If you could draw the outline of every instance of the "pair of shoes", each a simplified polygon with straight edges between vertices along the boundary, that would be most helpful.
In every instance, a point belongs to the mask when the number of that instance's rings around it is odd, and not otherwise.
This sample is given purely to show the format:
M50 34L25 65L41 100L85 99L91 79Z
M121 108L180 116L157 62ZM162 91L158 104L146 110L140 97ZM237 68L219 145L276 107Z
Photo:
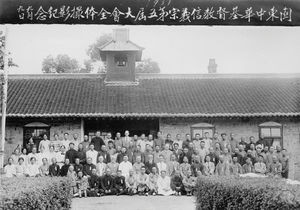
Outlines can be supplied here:
M145 192L145 196L148 196L150 194L146 193Z
M155 196L157 194L155 192L151 195Z
M178 192L178 195L181 196L181 192Z
M121 194L117 193L116 196L119 196Z

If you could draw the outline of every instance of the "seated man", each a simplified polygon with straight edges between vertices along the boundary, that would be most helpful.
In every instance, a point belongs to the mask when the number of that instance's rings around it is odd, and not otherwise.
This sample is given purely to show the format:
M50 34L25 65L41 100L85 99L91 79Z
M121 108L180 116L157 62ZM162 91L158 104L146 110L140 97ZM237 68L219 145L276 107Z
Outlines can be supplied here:
M141 156L136 156L136 161L133 165L133 169L135 172L137 176L141 173L141 168L145 166L144 163L141 162L142 160Z
M158 194L161 195L168 196L174 194L174 192L171 188L171 182L170 177L166 176L166 170L162 170L161 172L161 176L158 178L157 182L158 190Z
M260 175L265 175L267 169L266 168L266 164L263 162L264 158L262 155L259 155L258 158L258 163L257 161L254 165L254 169L255 173L262 174Z
M182 177L183 177L187 176L188 172L191 172L191 166L188 162L188 157L185 156L183 159L183 163L180 164L179 167L180 172Z
M142 165L140 174L137 175L137 190L140 196L141 195L145 195L147 196L149 191L148 182L149 182L149 178L147 174L145 173L146 171L145 166L143 166Z
M94 169L96 169L96 167L92 162L92 158L90 157L87 158L87 162L83 167L83 172L85 176L91 176L93 168Z
M196 184L196 177L191 176L191 171L188 171L187 176L184 177L182 183L183 181L183 185L186 192L188 196L190 196L194 193Z
M277 156L275 155L272 157L273 161L269 166L268 169L268 175L276 177L281 177L282 168L282 164L279 161Z
M246 159L246 163L242 166L243 168L243 173L246 173L244 174L249 173L253 173L254 171L253 165L252 164L251 157L247 157Z
M105 175L101 178L101 188L99 189L100 193L100 195L115 195L116 193L116 189L114 187L114 179L109 168L107 168L106 171Z
M129 172L129 176L126 179L126 185L128 194L132 196L132 195L136 194L137 186L137 182L136 178L135 173L132 168Z
M126 194L126 185L125 178L126 177L122 176L122 171L120 170L117 171L117 176L115 177L114 184L114 188L115 188L117 193L116 194L117 196Z
M93 167L92 172L89 178L88 179L88 184L89 184L87 192L88 196L93 197L97 196L97 195L101 195L99 194L98 194L99 180L99 178L96 173L96 169L94 168Z
M157 171L157 169L154 165L154 167L152 167L152 171L149 175L149 181L148 186L150 191L149 192L150 195L156 195L157 193L157 182L159 175Z
M171 179L171 189L175 191L175 195L181 195L183 190L183 187L182 178L180 174L180 171L178 170L176 170L172 178Z
M60 174L60 168L58 164L57 165L57 161L55 157L52 158L52 163L49 167L49 175L52 176L59 176Z

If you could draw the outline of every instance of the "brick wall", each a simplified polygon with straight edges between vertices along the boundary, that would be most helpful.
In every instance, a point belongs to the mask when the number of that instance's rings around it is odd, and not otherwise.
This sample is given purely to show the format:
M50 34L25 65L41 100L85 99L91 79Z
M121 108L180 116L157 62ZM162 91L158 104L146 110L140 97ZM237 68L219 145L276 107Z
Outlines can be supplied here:
M195 124L203 122L213 124L215 128L218 133L222 133L224 132L228 134L233 132L238 140L242 136L248 139L251 135L258 139L258 125L264 122L270 121L274 121L283 124L283 145L288 151L290 159L290 178L300 180L300 121L293 121L286 119L261 119L247 120L247 121L231 119L232 120L218 119L214 120L188 119L160 119L160 129L165 137L169 132L172 136L174 138L177 133L180 133L182 136L186 134L191 132L191 126Z

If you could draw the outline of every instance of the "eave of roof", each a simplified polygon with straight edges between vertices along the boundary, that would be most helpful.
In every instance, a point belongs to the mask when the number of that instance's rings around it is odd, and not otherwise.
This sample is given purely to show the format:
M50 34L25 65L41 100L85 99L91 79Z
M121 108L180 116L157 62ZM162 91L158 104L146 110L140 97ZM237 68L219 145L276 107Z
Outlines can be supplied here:
M275 113L214 113L210 114L202 113L56 113L34 114L19 114L13 113L15 114L7 114L7 117L84 117L82 118L89 117L113 117L117 118L122 117L120 118L133 117L152 117L159 118L178 117L182 118L191 117L207 117L211 118L222 117L296 117L300 116L300 112L298 113L282 113L279 112Z

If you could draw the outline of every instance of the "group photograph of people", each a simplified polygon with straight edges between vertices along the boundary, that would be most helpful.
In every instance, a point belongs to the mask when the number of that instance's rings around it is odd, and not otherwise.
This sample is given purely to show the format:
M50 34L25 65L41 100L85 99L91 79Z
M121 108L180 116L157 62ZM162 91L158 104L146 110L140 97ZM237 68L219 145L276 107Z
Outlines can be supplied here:
M192 196L195 190L198 176L237 176L243 174L255 174L263 176L270 176L288 178L289 166L289 158L286 150L278 146L269 145L262 137L257 139L252 135L248 140L244 137L237 139L234 133L221 133L215 132L211 138L207 131L202 137L198 132L193 138L190 133L184 134L179 133L174 136L170 134L165 135L160 131L155 135L150 134L133 135L127 130L122 135L119 131L114 136L109 132L103 137L98 130L94 137L90 139L88 135L83 136L84 140L80 141L76 133L72 135L65 133L61 136L55 133L51 139L45 134L37 146L31 137L28 144L16 148L4 168L4 177L13 177L67 176L72 180L73 193L74 197L80 197L114 195L174 195L178 196L183 195Z

